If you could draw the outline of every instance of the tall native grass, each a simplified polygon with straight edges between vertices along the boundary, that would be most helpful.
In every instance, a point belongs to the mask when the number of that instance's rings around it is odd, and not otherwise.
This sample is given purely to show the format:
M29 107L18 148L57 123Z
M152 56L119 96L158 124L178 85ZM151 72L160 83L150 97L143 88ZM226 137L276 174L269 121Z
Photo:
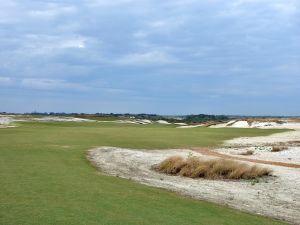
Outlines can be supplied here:
M164 160L153 168L157 170L157 171L171 175L179 175L185 177L197 178L216 179L252 179L260 177L267 176L271 174L271 170L255 165L251 166L247 164L238 162L233 160L221 159L206 160L196 157L189 157L185 159L179 156L173 156Z

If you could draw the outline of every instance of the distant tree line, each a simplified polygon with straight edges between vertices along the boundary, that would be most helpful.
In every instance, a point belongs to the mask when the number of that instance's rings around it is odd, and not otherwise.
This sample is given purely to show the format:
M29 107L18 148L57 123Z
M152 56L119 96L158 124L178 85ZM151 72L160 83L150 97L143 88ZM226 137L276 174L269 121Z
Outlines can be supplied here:
M180 122L189 123L203 123L212 121L213 122L221 122L226 121L232 119L258 118L275 118L275 116L253 116L231 115L214 115L202 114L180 115L172 116L153 114L142 113L138 114L126 113L92 113L94 114L86 113L76 113L54 112L37 112L36 111L29 113L24 113L21 115L43 116L68 116L84 118L103 117L103 118L107 117L119 119L146 119L154 121L160 120L164 120L173 123ZM19 113L4 112L0 112L0 115L20 115ZM276 116L276 118L299 118L299 116L291 116L287 117L283 116Z
M199 114L197 115L189 115L185 116L184 120L188 123L201 123L211 121L215 121L220 122L225 121L229 119L230 118L224 115L209 115L203 114Z
M176 122L195 123L202 123L206 122L213 121L219 122L228 120L230 117L223 115L213 115L201 114L189 115L173 116L169 116L154 114L140 113L142 114L120 113L96 113L92 114L86 113L76 113L54 112L32 112L30 113L24 113L24 115L41 116L68 116L85 118L100 117L113 117L122 119L126 118L131 119L145 119L155 121L159 120L163 120L174 123ZM9 113L2 112L2 114L7 114Z

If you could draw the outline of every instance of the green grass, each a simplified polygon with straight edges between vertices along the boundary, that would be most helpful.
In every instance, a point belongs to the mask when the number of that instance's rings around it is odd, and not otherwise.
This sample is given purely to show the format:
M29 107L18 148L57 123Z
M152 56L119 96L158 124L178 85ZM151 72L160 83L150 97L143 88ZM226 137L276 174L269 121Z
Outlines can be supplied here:
M184 129L176 129L172 126L154 125L133 125L106 123L37 123L23 123L20 127L0 130L0 224L6 225L49 224L75 225L79 224L86 225L102 224L113 225L152 225L161 224L202 225L267 224L283 224L283 223L269 219L244 213L211 203L189 199L165 190L149 187L120 178L105 176L98 172L85 158L85 151L92 147L103 145L146 149L203 146L214 146L220 144L223 140L240 136L249 136L266 135L281 131L275 130L241 129L212 129L206 128Z

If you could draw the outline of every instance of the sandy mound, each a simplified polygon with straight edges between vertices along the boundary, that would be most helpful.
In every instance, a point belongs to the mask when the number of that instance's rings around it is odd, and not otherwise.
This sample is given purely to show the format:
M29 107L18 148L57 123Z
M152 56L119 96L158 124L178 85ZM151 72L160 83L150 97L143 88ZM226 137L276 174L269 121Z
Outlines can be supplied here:
M172 124L164 120L159 120L155 122L158 122L156 123L163 124Z
M211 128L222 128L226 127L237 128L252 128L271 129L282 129L286 128L291 129L296 129L299 127L299 123L292 121L288 119L274 120L276 119L270 120L261 120L257 119L259 120L232 120L226 123L221 123L216 125L208 126Z
M299 212L300 204L300 193L299 189L300 181L300 170L296 169L272 166L268 166L276 177L266 178L262 179L259 183L255 183L247 181L224 181L186 178L182 177L165 175L151 170L151 166L160 162L167 157L174 155L179 155L186 157L191 154L204 157L200 154L189 150L153 150L149 151L124 149L111 147L103 147L90 150L87 157L90 161L104 172L110 175L118 176L136 181L147 185L164 188L195 198L207 200L218 203L225 204L231 207L258 214L286 220L294 223L300 221L300 216Z
M12 119L9 117L4 116L0 116L0 125L7 125L12 122Z
M141 119L135 119L133 120L122 120L110 121L106 121L109 122L122 123L137 124L143 124L141 125L151 124L152 122L151 120ZM105 121L100 121L103 122Z
M11 123L15 122L14 121L13 117L9 116L6 116L0 115L0 128L10 128L17 127Z
M224 143L224 147L216 149L214 150L220 153L234 156L238 155L241 157L261 160L261 159L270 161L279 162L289 163L300 164L300 123L284 123L275 126L277 127L288 128L296 129L295 130L274 134L268 136L252 137L243 137L225 141ZM272 152L273 146L283 146L286 148L284 150L277 152ZM244 156L240 154L251 150L253 154Z
M221 128L228 127L235 123L236 121L237 120L232 120L226 123L221 123L214 125L208 126L211 128Z
M0 115L0 128L17 127L12 123L23 122L29 122L33 121L46 122L97 122L94 120L79 118L72 117L56 116L47 116L37 117L18 115Z
M249 128L250 127L247 121L238 121L236 122L232 123L234 124L229 125L229 127L240 128Z
M51 122L94 122L94 120L80 118L70 117L56 117L44 116L46 117L35 118L31 118L28 120L36 121L49 122L53 121Z
M272 145L281 143L286 142L295 142L300 141L300 123L297 124L299 125L292 127L296 130L292 131L290 131L279 133L273 134L268 136L250 137L243 137L225 141L225 145L238 146L255 146Z
M187 125L176 127L177 128L193 128L205 126L202 124L198 124L200 125Z
M188 124L185 123L173 123L176 125L184 126Z

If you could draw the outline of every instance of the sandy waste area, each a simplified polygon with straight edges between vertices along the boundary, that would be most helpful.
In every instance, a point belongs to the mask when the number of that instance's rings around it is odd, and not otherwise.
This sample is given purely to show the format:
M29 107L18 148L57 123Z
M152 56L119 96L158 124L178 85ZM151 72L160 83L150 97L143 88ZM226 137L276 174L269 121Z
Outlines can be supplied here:
M15 124L18 122L28 122L32 121L47 122L95 122L97 121L86 119L72 117L54 116L33 117L27 117L16 115L0 115L0 128L10 128L18 126Z
M12 124L14 121L12 117L8 116L4 116L0 115L0 128L7 128L14 127L16 126Z
M225 142L222 148L209 150L218 153L219 155L207 154L204 152L185 149L153 150L133 149L127 149L111 147L100 147L88 151L87 158L104 173L113 176L123 177L146 185L163 188L200 200L205 200L221 204L247 212L266 216L287 221L293 224L300 224L300 146L298 141L300 141L300 123L286 123L285 126L280 125L280 128L293 128L294 130L263 137L246 137L229 140ZM220 155L224 158L238 156L236 160L253 165L254 164L271 169L272 171L272 176L261 178L257 182L249 180L209 180L201 178L195 179L177 176L172 176L159 173L151 169L152 166L159 163L167 157L176 155L187 157L191 155L207 159L216 158ZM271 152L272 145L284 145L288 148L279 152ZM273 162L284 162L284 166L272 165L264 163L264 161ZM253 151L253 155L242 156L240 153L250 149ZM254 162L243 161L249 159L253 159Z

